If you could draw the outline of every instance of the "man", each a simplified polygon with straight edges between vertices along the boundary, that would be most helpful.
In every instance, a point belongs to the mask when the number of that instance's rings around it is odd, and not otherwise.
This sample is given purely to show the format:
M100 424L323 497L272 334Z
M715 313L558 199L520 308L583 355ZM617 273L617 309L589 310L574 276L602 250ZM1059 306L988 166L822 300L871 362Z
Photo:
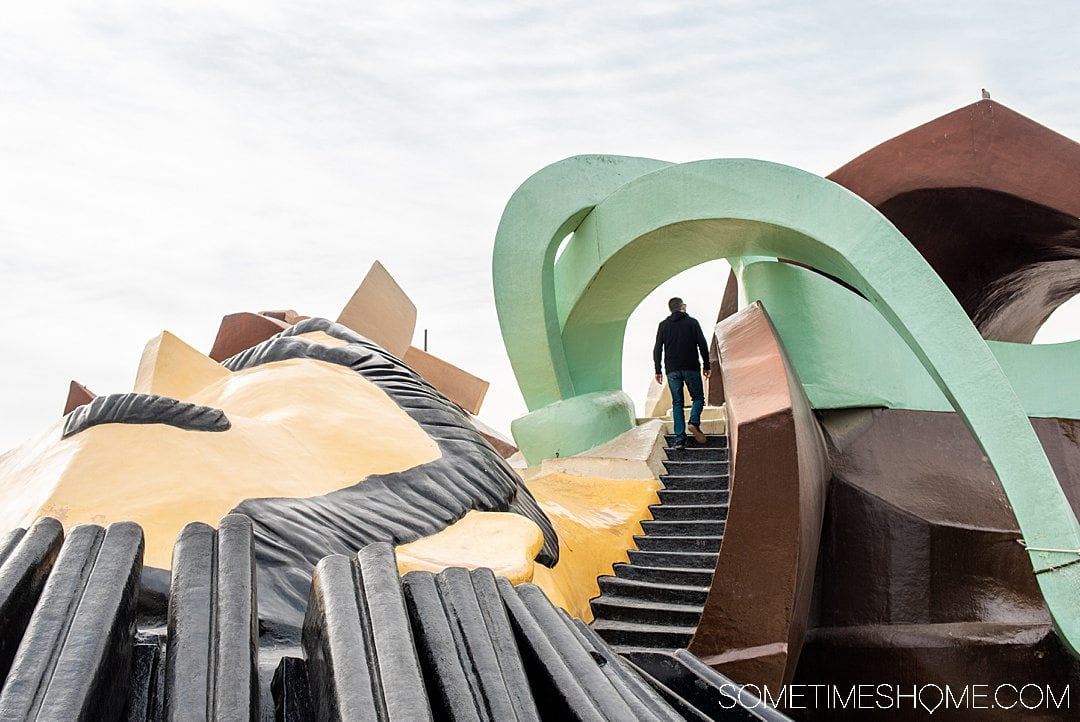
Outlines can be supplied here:
M709 348L699 323L685 312L686 305L681 298L676 297L669 300L668 304L671 315L659 324L653 352L656 383L662 383L661 364L662 353L672 397L675 438L675 448L684 449L687 427L697 443L704 443L706 439L700 428L700 419L704 404L702 377L710 378ZM688 428L684 416L683 384L689 389L692 403ZM702 362L700 366L697 359L699 351Z

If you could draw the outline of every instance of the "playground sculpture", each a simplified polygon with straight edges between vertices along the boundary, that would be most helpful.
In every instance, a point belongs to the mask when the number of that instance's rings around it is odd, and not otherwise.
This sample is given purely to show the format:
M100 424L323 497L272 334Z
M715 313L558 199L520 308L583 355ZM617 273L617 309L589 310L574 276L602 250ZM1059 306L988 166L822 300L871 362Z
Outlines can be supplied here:
M282 310L228 315L207 355L165 332L146 346L132 391L100 395L72 381L63 417L0 460L0 552L0 718L555 719L858 719L861 710L795 704L784 688L1035 683L1056 692L1080 680L1080 386L1073 380L1080 344L1032 345L1047 317L1080 289L1080 145L995 102L983 99L885 142L826 177L749 158L678 163L617 156L579 156L542 168L512 194L497 232L493 263L495 301L507 351L528 410L506 438L479 419L488 383L412 345L417 309L378 262L334 321ZM640 418L620 378L623 337L628 315L656 286L687 268L721 257L732 264L712 339L717 366L703 423L707 443L669 449L670 413L656 393ZM1078 700L1039 708L1044 718L1073 718ZM895 706L891 718L918 718L925 709ZM1015 719L1002 708L979 718Z

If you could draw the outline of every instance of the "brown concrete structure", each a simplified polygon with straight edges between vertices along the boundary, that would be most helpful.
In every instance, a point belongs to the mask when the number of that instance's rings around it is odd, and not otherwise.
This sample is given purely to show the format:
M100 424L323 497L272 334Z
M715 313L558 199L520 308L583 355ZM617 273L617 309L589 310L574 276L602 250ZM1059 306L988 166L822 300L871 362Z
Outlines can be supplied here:
M751 304L715 327L726 397L732 459L729 513L711 589L689 650L715 669L739 682L768 685L775 690L791 678L802 646L810 605L828 475L825 445L813 412L760 303Z
M399 359L403 359L410 346L415 328L417 312L415 305L382 265L376 261L338 317L337 322L344 325L381 346Z
M717 324L736 313L738 309L738 280L733 270L729 274L725 287L717 320ZM708 406L721 406L725 403L724 387L721 373L717 372L712 375L707 391L706 398ZM710 344L710 366L715 371L720 369L720 361L718 345L715 334L713 333Z
M404 362L453 402L466 411L472 414L478 414L490 383L475 376L433 355L415 347L410 346L404 354Z
M262 311L258 313L260 315L283 321L289 325L293 325L311 317L298 314L294 309L286 309L284 310Z
M855 684L950 685L1039 683L1057 689L1080 682L1080 663L1066 651L1053 629L1011 509L996 476L960 418L952 413L863 409L822 413L833 473L826 510L811 626L795 680L807 684L833 684L845 689ZM1074 509L1080 504L1080 421L1032 418L1037 433ZM1047 719L1075 718L1078 701L1070 708L1045 714ZM1016 711L997 710L978 719L1016 719ZM815 719L838 719L837 710L820 710Z
M213 360L221 362L268 339L294 323L285 320L287 312L282 312L280 318L261 313L241 312L227 315L223 317L212 348L209 355Z
M1028 343L1052 311L1080 291L1080 202L1080 144L990 100L983 100L913 129L866 152L828 177L871 202L911 241L943 279L987 339Z
M72 380L69 387L69 392L66 401L63 413L65 416L75 409L92 401L97 396L84 386Z

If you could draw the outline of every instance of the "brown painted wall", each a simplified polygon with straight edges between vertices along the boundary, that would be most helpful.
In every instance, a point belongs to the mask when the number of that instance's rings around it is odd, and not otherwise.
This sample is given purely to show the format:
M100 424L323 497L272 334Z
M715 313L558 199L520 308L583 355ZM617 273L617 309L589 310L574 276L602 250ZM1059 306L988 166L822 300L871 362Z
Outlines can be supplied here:
M764 309L756 302L717 325L716 334L727 403L728 424L732 455L729 515L713 581L690 651L734 680L777 687L791 678L802 646L810 605L828 472L825 448L820 429Z
M1080 243L1080 144L992 101L985 100L943 116L877 146L828 176L870 202L910 240L951 290L986 339L1029 343L1050 313L1080 290L1080 272L1075 261Z
M712 334L710 345L710 365L713 371L713 375L709 380L707 392L707 403L711 406L722 406L725 402L725 394L722 374L719 372L720 362L718 343L715 334ZM736 313L738 309L738 280L733 270L729 274L726 284L717 320L718 324Z
M1080 682L1080 663L1067 652L1055 634L1009 504L998 479L961 419L954 413L874 409L821 412L833 475L826 507L810 627L794 682L834 685L844 689L857 684L925 685L1026 684L1061 686ZM1074 510L1080 500L1080 421L1031 419ZM859 715L822 710L800 715L804 719L860 719ZM1032 718L1075 719L1079 700L1071 708ZM978 719L1015 719L1015 711L985 711ZM893 712L882 719L913 718Z

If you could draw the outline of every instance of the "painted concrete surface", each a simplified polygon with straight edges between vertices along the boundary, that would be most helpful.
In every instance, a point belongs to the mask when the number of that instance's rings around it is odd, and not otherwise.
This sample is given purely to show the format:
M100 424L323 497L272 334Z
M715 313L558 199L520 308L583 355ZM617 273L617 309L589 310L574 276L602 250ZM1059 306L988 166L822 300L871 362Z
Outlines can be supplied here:
M633 428L635 424L633 400L621 390L611 390L571 397L514 420L511 425L511 431L520 450L529 464L536 464L546 458L571 456L596 447Z
M606 443L575 456L546 459L540 463L541 473L560 472L583 476L591 476L612 479L637 479L658 478L664 471L662 461L665 457L663 450L665 444L664 435L666 427L662 420L649 420Z
M742 282L748 301L762 301L784 343L814 409L877 407L950 412L954 409L912 350L867 300L814 272L790 264L763 262L746 265L742 272ZM988 347L1016 393L1028 417L1080 418L1080 384L1067 383L1080 365L1080 342L1036 345L988 341Z
M414 334L417 312L415 305L382 265L376 261L339 315L337 322L375 342L400 359L404 357L411 343Z
M452 401L470 414L478 414L490 385L487 381L473 375L456 366L420 349L410 346L403 357L404 362Z
M504 339L520 379L526 358L538 372L541 385L558 399L621 388L621 352L626 320L639 302L661 282L690 267L716 258L779 257L801 263L836 277L862 293L908 345L977 438L1006 490L1031 550L1030 555L1058 628L1075 650L1080 649L1080 617L1073 602L1080 592L1080 566L1060 566L1074 557L1045 549L1080 549L1080 529L1023 409L1000 365L947 287L906 239L874 208L847 190L815 175L783 165L744 159L702 161L646 171L607 194L599 193L579 158L563 162L561 193L581 188L578 209L569 215L538 202L509 205L496 241L496 256L506 257L573 229L574 237L554 266L552 284L542 283L521 295L518 273L509 274L496 263L495 282ZM509 224L521 230L532 225L544 230L537 236L501 232ZM530 408L553 401L529 387ZM547 257L532 272L546 280L549 272ZM543 322L517 326L506 322L531 316ZM588 200L600 199L589 212Z
M57 517L69 528L77 524L135 520L146 529L146 564L170 569L173 543L181 529L193 520L214 523L246 499L270 497L313 497L341 489L367 477L413 467L441 458L438 446L385 392L347 367L309 360L286 360L233 373L204 356L205 363L219 367L224 376L197 391L189 391L192 380L202 378L203 363L194 363L191 377L180 373L197 351L170 342L156 345L158 377L152 388L161 388L163 369L171 369L169 378L182 380L183 400L224 410L233 426L223 433L192 432L160 424L102 424L62 440L63 420L0 460L0 476L5 482L4 504L0 508L0 528L24 527L42 514ZM370 430L359 437L354 429Z

